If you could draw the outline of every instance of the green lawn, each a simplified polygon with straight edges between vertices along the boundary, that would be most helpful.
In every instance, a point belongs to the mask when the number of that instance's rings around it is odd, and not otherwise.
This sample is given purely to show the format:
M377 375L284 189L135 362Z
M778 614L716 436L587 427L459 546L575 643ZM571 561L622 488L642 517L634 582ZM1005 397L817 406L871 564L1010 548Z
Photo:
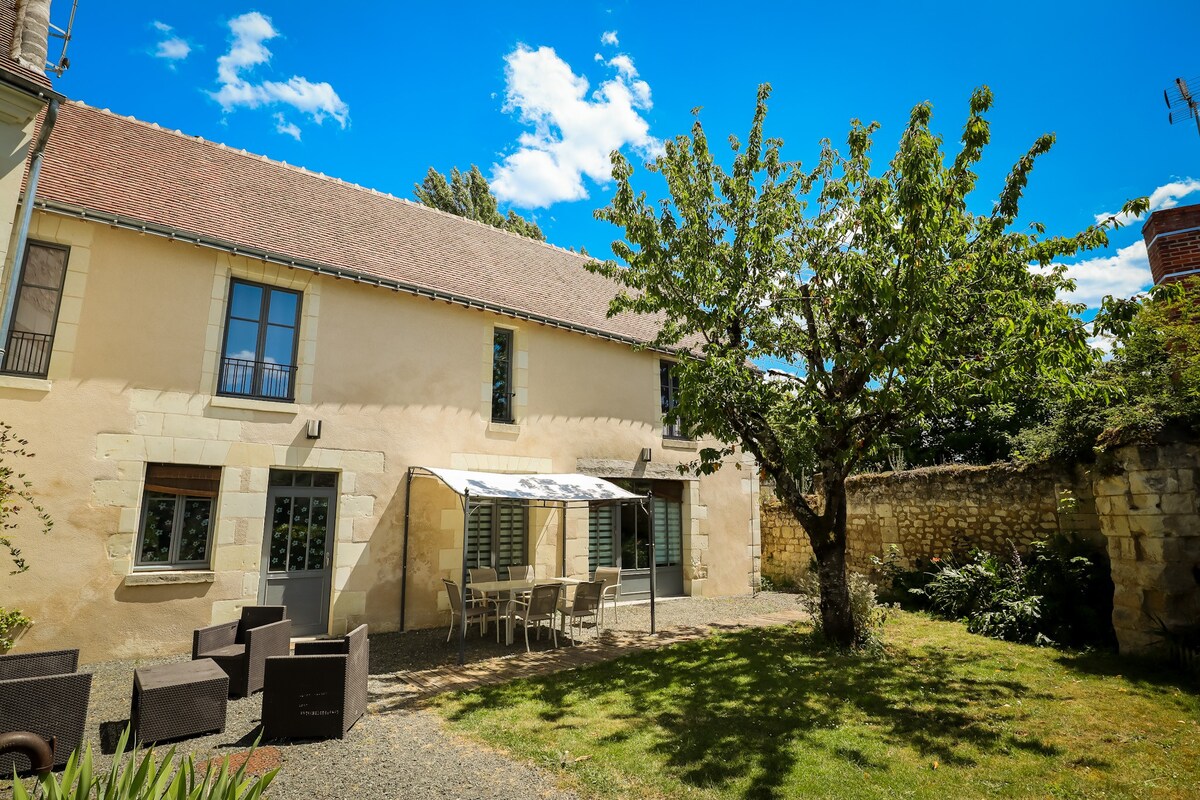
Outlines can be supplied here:
M898 612L886 626L887 656L848 656L821 647L803 627L749 630L640 654L578 671L437 698L435 705L458 731L560 772L563 785L594 797L794 798L989 797L1200 798L1200 699L1189 680L1105 655L1073 654L999 642L966 633L962 626Z

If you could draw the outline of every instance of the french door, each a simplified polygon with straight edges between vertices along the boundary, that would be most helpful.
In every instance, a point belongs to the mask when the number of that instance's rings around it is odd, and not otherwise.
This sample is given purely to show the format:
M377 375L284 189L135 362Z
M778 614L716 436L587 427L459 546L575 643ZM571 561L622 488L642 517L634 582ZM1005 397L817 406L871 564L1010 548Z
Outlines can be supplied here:
M266 605L286 605L294 635L314 635L327 633L331 584L333 539L336 503L336 473L271 470L259 601Z

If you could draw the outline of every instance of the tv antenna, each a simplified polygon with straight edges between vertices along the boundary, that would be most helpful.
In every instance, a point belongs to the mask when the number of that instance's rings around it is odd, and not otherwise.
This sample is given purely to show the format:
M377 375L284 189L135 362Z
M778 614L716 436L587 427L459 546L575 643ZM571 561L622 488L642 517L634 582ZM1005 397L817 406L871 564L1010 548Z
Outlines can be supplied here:
M1171 125L1190 119L1195 121L1198 133L1200 133L1200 102L1190 88L1187 81L1182 78L1176 78L1172 87L1164 91L1164 98L1169 110L1168 120ZM1200 85L1200 79L1192 78L1193 85Z
M47 69L60 78L70 65L67 55L67 49L72 37L72 30L78 4L78 0L73 0L66 28L61 28L50 22L49 27L49 37L62 40L62 49L58 61L54 62L47 61Z

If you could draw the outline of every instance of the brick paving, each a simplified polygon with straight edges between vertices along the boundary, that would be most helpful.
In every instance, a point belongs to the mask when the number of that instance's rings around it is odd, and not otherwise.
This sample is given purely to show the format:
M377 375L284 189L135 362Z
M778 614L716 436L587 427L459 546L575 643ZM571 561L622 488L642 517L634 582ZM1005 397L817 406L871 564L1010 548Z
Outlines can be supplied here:
M666 628L653 635L642 631L606 630L573 646L565 644L558 648L489 659L460 666L443 666L419 670L403 670L371 676L369 685L370 713L384 713L413 705L419 701L443 692L458 691L499 684L520 678L536 677L612 660L630 654L703 638L718 632L727 632L751 628L787 625L805 619L805 614L797 608L696 626L678 626Z

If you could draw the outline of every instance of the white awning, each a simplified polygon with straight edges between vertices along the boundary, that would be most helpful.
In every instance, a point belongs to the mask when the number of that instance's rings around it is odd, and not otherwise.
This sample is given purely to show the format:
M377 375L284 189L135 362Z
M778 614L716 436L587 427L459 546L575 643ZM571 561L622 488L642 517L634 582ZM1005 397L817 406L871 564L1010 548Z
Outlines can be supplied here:
M494 473L438 468L421 467L420 469L437 477L457 494L464 495L469 491L471 498L490 499L510 499L558 502L613 501L642 499L641 495L631 493L604 479L581 474L516 474Z

